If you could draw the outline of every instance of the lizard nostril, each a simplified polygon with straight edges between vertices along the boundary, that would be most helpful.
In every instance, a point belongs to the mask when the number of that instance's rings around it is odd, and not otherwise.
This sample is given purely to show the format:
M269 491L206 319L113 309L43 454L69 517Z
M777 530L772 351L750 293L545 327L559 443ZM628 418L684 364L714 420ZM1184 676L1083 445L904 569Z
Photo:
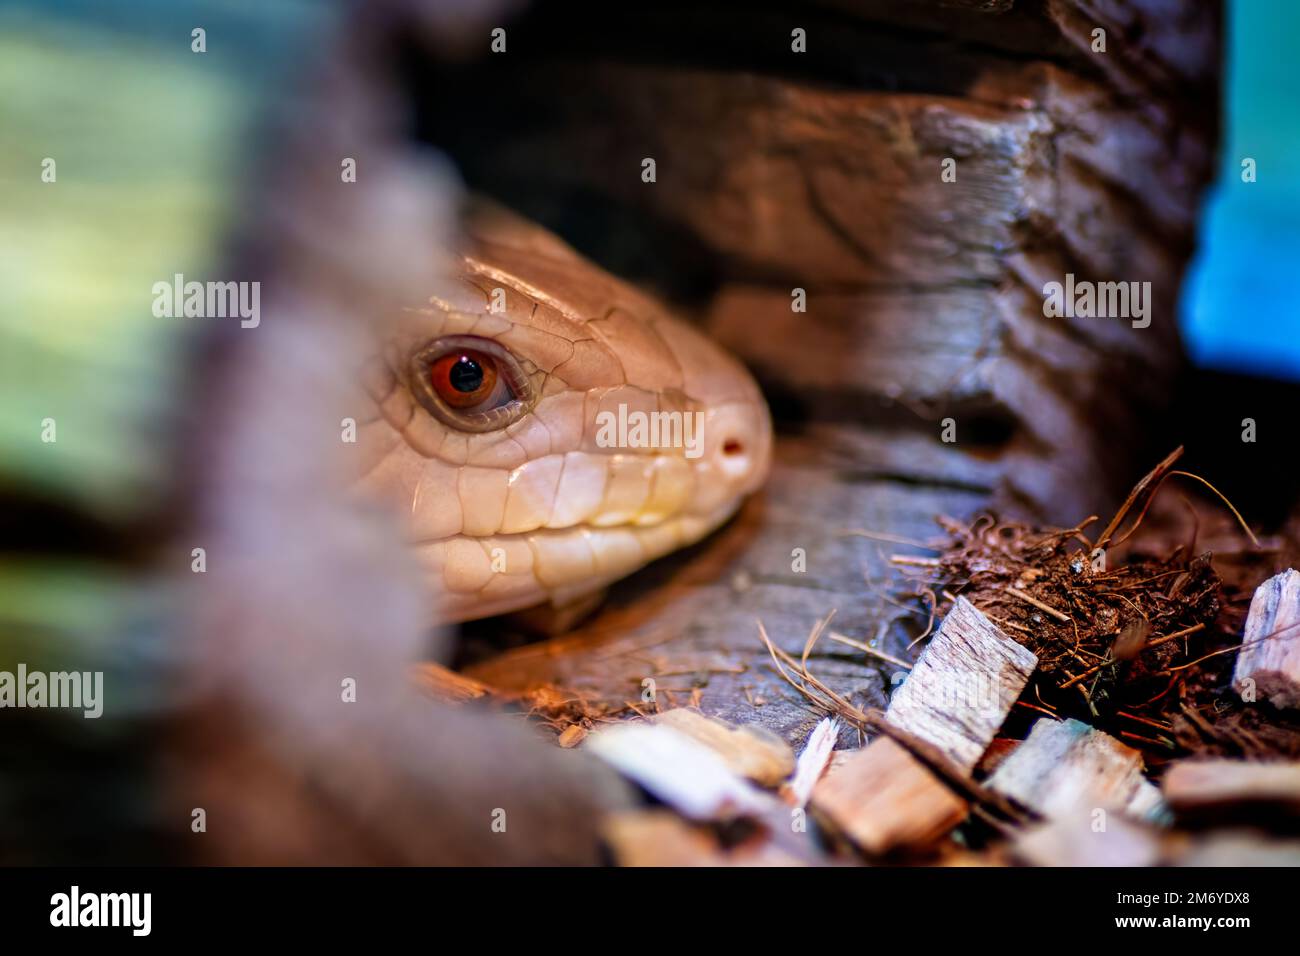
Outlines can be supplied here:
M765 409L753 402L736 400L720 404L711 411L709 423L712 427L706 443L708 455L708 468L721 479L717 486L718 495L734 496L751 492L764 477L769 454L770 430Z
M721 471L731 482L740 482L746 480L750 473L752 465L748 442L734 434L730 434L724 439L718 448L719 454L716 462Z

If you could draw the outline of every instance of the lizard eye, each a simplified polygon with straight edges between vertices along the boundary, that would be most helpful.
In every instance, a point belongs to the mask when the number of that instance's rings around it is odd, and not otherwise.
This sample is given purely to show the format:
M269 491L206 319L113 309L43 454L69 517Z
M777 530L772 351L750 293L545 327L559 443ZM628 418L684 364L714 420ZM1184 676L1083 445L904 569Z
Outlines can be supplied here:
M482 432L501 428L517 420L532 406L534 393L532 382L519 361L507 350L492 340L473 336L457 335L436 339L413 355L409 372L413 392L427 410L446 425L463 431Z
M472 409L497 396L499 380L494 359L482 353L468 349L458 349L440 357L430 365L429 374L433 389L445 403L455 409Z

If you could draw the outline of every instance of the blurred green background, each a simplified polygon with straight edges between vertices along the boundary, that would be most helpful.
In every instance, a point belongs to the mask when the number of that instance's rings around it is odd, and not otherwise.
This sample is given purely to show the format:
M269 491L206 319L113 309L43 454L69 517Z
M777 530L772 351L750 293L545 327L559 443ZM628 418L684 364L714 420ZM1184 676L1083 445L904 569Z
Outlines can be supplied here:
M183 354L202 320L154 317L152 285L177 273L204 280L219 270L246 178L258 168L259 133L275 95L284 95L336 7L330 3L244 0L77 2L73 0L0 1L0 380L0 670L25 662L32 668L106 670L115 716L163 704L142 690L152 671L141 660L165 657L164 590L146 573L147 555L119 554L111 543L116 532L154 523L174 479L172 420L185 383ZM205 28L207 53L193 53L191 30Z

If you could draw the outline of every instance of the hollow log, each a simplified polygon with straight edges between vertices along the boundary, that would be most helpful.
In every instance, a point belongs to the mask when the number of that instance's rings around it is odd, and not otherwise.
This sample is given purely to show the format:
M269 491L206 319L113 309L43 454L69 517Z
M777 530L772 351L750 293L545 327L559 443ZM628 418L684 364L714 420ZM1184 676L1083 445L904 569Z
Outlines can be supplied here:
M704 713L765 724L794 743L805 738L818 717L767 666L754 619L796 656L814 622L834 608L836 629L898 656L920 628L888 600L901 587L891 553L920 554L937 514L964 517L987 506L1068 526L1108 508L1143 469L1144 422L1163 405L1182 361L1175 326L1175 299L1215 146L1218 4L1190 4L1175 17L1153 0L1116 7L1086 1L913 3L842 0L777 11L762 4L738 23L729 4L670 5L632 12L540 5L511 31L512 60L452 67L416 57L408 72L424 137L455 159L470 185L537 217L608 268L657 290L737 353L759 374L779 425L774 474L764 494L713 540L617 586L603 613L558 641L498 653L500 626L470 631L469 674L512 691L551 684L571 689L597 708L622 709L653 678L667 708L698 691ZM1151 283L1145 318L1064 318L1045 315L1046 285L1077 281ZM819 646L813 668L827 684L859 704L882 705L899 668ZM790 51L793 28L807 31L807 54ZM641 161L656 159L656 181L641 181ZM1105 52L1094 52L1094 29L1105 30ZM944 160L954 159L955 182L943 178Z

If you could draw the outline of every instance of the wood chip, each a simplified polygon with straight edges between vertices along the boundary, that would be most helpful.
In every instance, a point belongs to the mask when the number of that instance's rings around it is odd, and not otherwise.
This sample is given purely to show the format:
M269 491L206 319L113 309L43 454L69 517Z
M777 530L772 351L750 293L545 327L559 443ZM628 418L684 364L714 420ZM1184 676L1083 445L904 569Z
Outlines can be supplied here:
M776 788L795 771L795 759L793 751L785 741L763 728L751 726L737 726L719 719L708 717L692 709L682 707L666 711L654 718L654 723L671 727L708 747L721 757L732 771L764 787Z
M838 761L834 771L823 776L812 791L811 808L822 821L869 854L880 856L902 849L917 850L931 846L965 818L968 805L896 742L883 736Z
M1158 789L1144 778L1142 753L1077 720L1058 721L1043 717L1034 724L1028 737L997 768L988 781L989 787L1050 818L1075 820L1088 825L1097 809L1128 815L1134 819L1159 820L1166 814Z
M689 824L671 811L659 809L621 812L609 816L602 827L602 835L609 846L615 862L620 866L641 867L711 866L716 864L720 848L717 840L708 829Z
M1164 797L1180 819L1203 820L1213 822L1238 820L1257 823L1262 815L1300 817L1300 762L1262 763L1228 759L1181 760L1170 768L1163 781Z
M1227 867L1300 867L1300 840L1279 838L1275 835L1266 835L1244 831L1229 831L1221 833L1212 833L1191 842L1173 862L1181 866L1222 868Z
M762 833L736 847L724 848L710 828L688 823L670 810L654 809L618 813L608 817L602 827L602 833L617 865L639 867L799 866L805 862L787 852Z
M492 690L486 685L432 662L424 662L413 667L413 675L418 686L432 697L445 702L460 704L489 695Z
M965 598L959 597L901 687L895 693L885 715L891 722L936 746L964 770L971 771L990 744L1038 663L1035 655L1010 638Z
M886 710L886 720L938 748L959 770L971 771L996 735L1037 664L1037 656L1009 638L968 601L960 596ZM811 808L832 827L872 856L930 847L965 818L969 805L894 740L881 736L850 756L836 758L813 790Z
M831 755L821 779L825 779L835 774L856 754L861 753L861 748L856 748L847 750L834 751Z
M587 729L579 724L571 724L561 733L557 739L558 745L566 750L575 747L585 739L588 734Z
M780 805L774 797L758 789L735 773L716 751L669 725L634 722L609 727L590 734L585 750L603 760L688 818L696 820L723 820L745 815L760 815Z
M787 852L773 841L767 840L758 840L737 847L726 854L720 861L720 865L740 867L784 867L807 866L807 862Z
M839 732L839 722L833 718L826 718L819 722L810 735L804 749L798 757L794 777L789 786L789 795L793 806L802 807L808 803L814 788L828 766Z
M996 737L977 764L975 774L982 779L986 778L991 775L1020 744L1020 740L1004 737Z
M1259 585L1253 597L1244 631L1244 642L1234 669L1233 687L1247 701L1266 699L1276 706L1291 708L1300 706L1300 574L1292 568Z
M1012 855L1023 863L1038 866L1136 867L1156 865L1160 860L1162 849L1160 831L1129 822L1119 815L1107 820L1103 828L1095 827L1090 821L1077 817L1056 819L1028 828L1018 836L1012 847Z
M1127 661L1135 659L1146 646L1151 630L1150 622L1145 618L1138 618L1124 627L1112 646L1111 655L1116 660Z

